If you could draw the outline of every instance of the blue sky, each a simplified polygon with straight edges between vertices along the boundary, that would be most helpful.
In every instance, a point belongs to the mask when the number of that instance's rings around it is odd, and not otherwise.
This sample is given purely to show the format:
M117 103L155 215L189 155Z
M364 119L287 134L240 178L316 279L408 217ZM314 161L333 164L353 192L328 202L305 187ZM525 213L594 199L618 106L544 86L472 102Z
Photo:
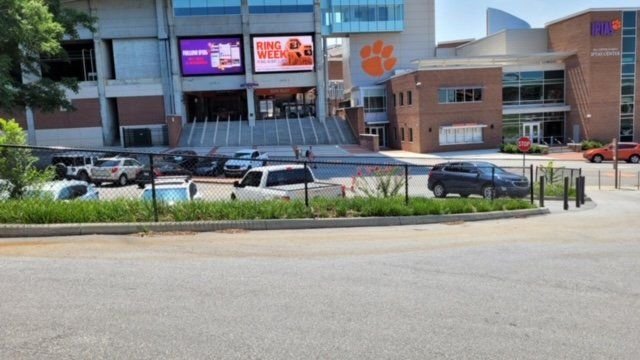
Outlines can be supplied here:
M436 42L460 39L484 37L486 30L486 8L491 7L508 12L526 21L533 27L544 27L544 23L590 8L640 7L640 0L524 0L436 0Z

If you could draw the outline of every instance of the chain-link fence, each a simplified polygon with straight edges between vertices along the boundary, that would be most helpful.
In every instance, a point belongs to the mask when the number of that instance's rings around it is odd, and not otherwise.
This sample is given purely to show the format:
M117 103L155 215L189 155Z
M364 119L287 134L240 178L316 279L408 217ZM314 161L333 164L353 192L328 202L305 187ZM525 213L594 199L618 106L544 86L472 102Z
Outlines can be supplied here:
M455 196L492 199L499 197L533 198L536 194L535 184L541 177L551 185L567 177L574 179L580 175L580 169L540 167L499 167L487 162L458 160L429 165L412 164L395 159L370 158L363 161L347 159L317 161L269 157L260 151L251 149L231 155L198 155L194 150L175 150L159 153L39 147L0 146L4 159L14 158L17 153L15 171L0 182L0 199L34 199L110 201L138 201L150 205L157 216L157 207L196 200L207 202L254 201L278 199L302 201L307 205L316 198L394 197L403 199L408 203L413 198L423 198ZM31 181L25 171L30 163L42 176L41 181Z

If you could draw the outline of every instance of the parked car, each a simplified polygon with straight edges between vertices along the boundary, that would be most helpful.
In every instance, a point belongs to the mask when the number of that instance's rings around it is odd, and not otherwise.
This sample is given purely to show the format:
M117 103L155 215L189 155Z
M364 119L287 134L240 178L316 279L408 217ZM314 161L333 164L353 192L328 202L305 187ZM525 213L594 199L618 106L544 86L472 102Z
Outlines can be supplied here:
M233 156L233 158L228 160L224 166L224 174L228 177L241 177L250 169L266 165L266 161L268 158L267 154L254 149L238 150Z
M195 167L194 174L200 176L218 176L224 174L224 166L230 157L227 156L217 156L214 158L201 158Z
M104 154L94 153L63 153L54 155L51 160L51 164L55 167L56 174L59 179L77 179L82 181L91 182L91 170L100 157L104 157Z
M526 177L509 172L491 163L487 162L454 162L437 164L431 169L428 179L428 189L434 193L435 197L442 198L451 193L458 194L462 197L467 197L472 194L480 195L486 198L505 196L514 197L526 197L530 192L529 182Z
M640 163L640 144L633 142L620 142L618 145L618 159L624 161L632 163ZM614 154L613 144L608 144L600 148L587 150L583 152L583 157L591 162L600 163L605 160L613 160Z
M162 158L164 162L171 162L175 163L184 168L190 171L194 171L199 159L196 152L192 150L175 149L165 152Z
M99 185L104 182L109 182L124 186L136 179L138 172L144 167L137 160L125 157L114 157L112 158L102 158L97 161L91 170L91 178L94 184Z
M345 197L345 187L341 185L332 183L318 182L309 168L305 168L304 165L296 164L290 165L275 165L255 168L248 171L241 181L234 182L234 189L231 195L231 200L259 200L282 199L289 200L305 198L305 182L309 198L324 197L330 198Z
M72 200L76 199L81 200L97 200L100 198L99 191L93 184L83 181L75 180L62 180L56 181L46 182L40 185L27 187L24 194L25 198L50 198L54 200Z
M156 179L155 186L156 200L162 202L172 205L178 202L191 201L201 199L202 197L197 188L197 186L189 177L169 177L162 179ZM141 199L146 200L153 200L153 188L151 184L144 186L144 190L141 195Z
M175 163L171 162L160 162L158 163L154 163L154 169L153 178L157 179L164 176L179 176L190 177L192 176L192 172L182 167ZM150 184L152 179L150 167L144 167L138 171L136 176L135 181L139 188L144 188L146 184Z

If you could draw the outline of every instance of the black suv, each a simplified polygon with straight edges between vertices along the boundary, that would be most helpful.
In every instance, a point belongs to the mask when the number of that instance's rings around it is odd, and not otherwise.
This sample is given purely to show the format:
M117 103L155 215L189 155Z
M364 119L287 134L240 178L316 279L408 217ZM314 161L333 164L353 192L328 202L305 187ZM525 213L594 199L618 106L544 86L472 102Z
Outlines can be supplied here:
M509 172L489 162L477 162L454 162L438 164L433 167L429 174L428 183L428 189L432 191L436 197L440 198L445 197L450 193L458 194L462 197L467 197L471 194L476 194L488 198L504 196L513 197L524 197L528 195L530 191L528 179L523 176Z

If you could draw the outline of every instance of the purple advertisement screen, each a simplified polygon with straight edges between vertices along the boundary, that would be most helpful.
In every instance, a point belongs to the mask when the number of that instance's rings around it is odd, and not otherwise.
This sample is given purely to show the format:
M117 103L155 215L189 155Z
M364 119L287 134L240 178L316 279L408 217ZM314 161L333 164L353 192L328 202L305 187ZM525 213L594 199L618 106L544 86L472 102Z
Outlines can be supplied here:
M228 38L180 39L180 45L182 72L183 76L242 74L244 73L244 65L242 59L242 39L239 37L231 37Z

